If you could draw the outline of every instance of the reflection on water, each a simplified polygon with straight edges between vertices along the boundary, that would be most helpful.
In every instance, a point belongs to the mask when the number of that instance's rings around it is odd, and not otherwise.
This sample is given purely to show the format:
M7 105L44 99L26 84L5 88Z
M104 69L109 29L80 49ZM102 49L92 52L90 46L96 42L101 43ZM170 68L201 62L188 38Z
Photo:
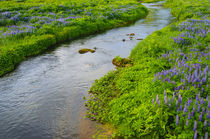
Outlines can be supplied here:
M137 38L144 38L154 31L165 27L171 20L170 10L157 6L152 6L152 4L146 4L152 11L146 19L140 20L131 26L114 29L98 35L91 36L71 42L72 43L62 45L53 51L27 60L21 63L15 71L0 79L0 138L5 139L40 139L63 138L90 138L95 128L95 123L87 120L83 120L81 115L84 115L85 110L83 96L88 96L88 90L94 80L99 78L114 68L111 61L115 56L119 55L123 57L127 57L132 49L139 41ZM95 53L88 53L80 55L77 51L82 48L93 48L96 47L97 49ZM135 33L136 35L132 41L125 35L131 33ZM126 38L125 42L121 41Z

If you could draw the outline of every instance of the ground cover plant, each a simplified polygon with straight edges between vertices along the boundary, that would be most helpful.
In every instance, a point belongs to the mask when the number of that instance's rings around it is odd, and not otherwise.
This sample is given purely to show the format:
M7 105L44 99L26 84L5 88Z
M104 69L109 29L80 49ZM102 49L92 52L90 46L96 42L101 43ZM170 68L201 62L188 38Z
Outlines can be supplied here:
M4 0L0 2L0 76L13 69L17 64L28 56L32 56L44 51L57 43L63 42L67 40L71 40L79 37L88 35L103 31L112 28L126 25L146 16L148 11L145 7L135 0L78 0L62 0L64 1L56 0L47 0L43 1L37 0Z
M210 3L204 3L208 1L199 1L195 4L190 0L178 0L176 1L168 0L166 4L172 6L172 12L180 21L172 24L159 31L153 33L135 47L130 54L130 58L134 66L126 68L119 68L109 73L100 79L96 81L90 89L90 97L86 103L89 109L88 116L94 120L110 124L116 127L116 131L114 136L126 138L178 138L182 139L201 138L210 138L210 102L209 97L210 93L210 59L210 20L208 16ZM177 5L187 14L176 14ZM196 11L201 14L192 14ZM184 4L182 7L180 3Z

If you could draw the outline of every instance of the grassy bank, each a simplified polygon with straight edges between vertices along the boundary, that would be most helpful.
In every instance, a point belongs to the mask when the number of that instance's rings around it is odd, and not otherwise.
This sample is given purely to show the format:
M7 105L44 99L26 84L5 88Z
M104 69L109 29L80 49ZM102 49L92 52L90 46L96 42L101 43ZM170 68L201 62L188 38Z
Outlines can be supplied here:
M14 69L16 65L26 58L30 56L36 55L55 45L55 44L85 36L117 27L124 26L146 16L148 12L145 7L135 0L83 0L66 0L62 1L56 0L48 0L44 1L36 0L16 0L6 1L2 0L4 1L0 1L0 76Z
M115 136L127 138L172 138L189 139L193 138L210 137L210 103L209 99L210 91L210 72L209 68L210 64L210 21L208 16L210 4L205 1L196 1L196 4L190 0L169 0L165 3L172 8L172 13L181 21L173 24L153 33L144 40L139 43L132 51L130 55L133 66L129 67L119 68L115 71L110 71L107 75L96 81L90 89L90 97L86 103L89 109L88 116L94 120L97 120L103 123L108 123L112 125L116 128ZM177 9L178 8L182 9L182 13ZM194 14L195 11L201 14Z

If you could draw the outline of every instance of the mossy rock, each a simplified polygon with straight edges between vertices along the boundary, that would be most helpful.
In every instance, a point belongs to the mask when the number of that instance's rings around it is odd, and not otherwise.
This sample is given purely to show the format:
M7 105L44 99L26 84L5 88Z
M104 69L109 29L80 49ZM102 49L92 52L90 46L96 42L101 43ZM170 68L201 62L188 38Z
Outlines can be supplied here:
M122 58L118 56L116 57L112 60L113 65L117 66L118 67L130 67L134 64L132 64L132 60L131 60L127 58Z
M81 54L83 54L89 52L94 53L95 51L95 49L83 48L84 49L80 49L78 52Z

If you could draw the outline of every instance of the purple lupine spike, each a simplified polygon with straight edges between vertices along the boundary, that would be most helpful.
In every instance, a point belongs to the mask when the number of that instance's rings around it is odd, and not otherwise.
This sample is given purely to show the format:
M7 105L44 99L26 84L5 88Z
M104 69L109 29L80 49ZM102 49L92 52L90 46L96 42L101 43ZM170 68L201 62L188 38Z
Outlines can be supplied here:
M173 91L173 99L172 99L174 103L175 97L175 93Z
M188 120L192 119L191 118L191 115L189 111L188 116Z
M166 96L166 90L164 90L164 96Z
M174 80L173 83L174 86L176 84Z
M158 102L159 98L158 94L156 97L156 101Z
M203 117L202 112L199 117L199 121L202 121L202 115Z
M179 110L181 111L182 109L182 105L180 104Z
M183 110L183 112L187 112L187 105L185 103L185 106Z
M207 119L210 119L210 112L208 112L207 115Z
M203 98L201 98L200 102L201 106L204 102Z
M198 101L197 99L195 104L198 105Z
M206 98L207 102L209 98L208 93Z
M197 111L199 114L200 110L200 104L198 104L197 107Z
M186 124L187 127L189 125L189 121L187 119Z
M197 130L195 130L194 139L197 139Z
M208 132L205 132L205 139L208 139Z
M204 93L205 89L203 87L202 89L202 93Z
M188 100L188 105L189 107L191 103L189 97Z
M196 131L197 125L197 121L195 119L194 126L193 130Z
M157 104L160 105L160 100L159 101L158 99Z
M196 95L196 99L198 102L199 98L198 95Z
M204 123L204 127L208 126L207 125L207 120L205 120Z
M171 98L169 98L169 107L171 107Z
M176 115L176 125L179 125L179 117L180 116Z
M208 108L210 108L210 101L208 101Z
M179 95L179 102L182 103L182 98L180 94Z
M167 105L167 96L165 96L164 99L165 105Z
M178 107L178 100L176 100L176 107Z

